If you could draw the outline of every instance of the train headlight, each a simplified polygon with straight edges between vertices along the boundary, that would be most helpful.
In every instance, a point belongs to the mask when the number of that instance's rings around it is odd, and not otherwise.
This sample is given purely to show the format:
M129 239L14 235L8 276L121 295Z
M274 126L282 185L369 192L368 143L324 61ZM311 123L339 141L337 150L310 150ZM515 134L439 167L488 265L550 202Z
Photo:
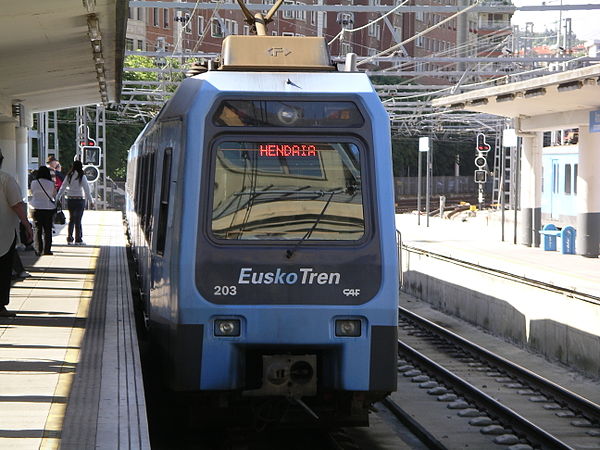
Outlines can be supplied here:
M357 337L361 336L361 321L354 319L339 319L335 321L335 335L338 337Z
M299 111L295 108L287 105L283 105L277 112L277 117L280 122L285 125L291 125L297 121L299 117Z
M222 336L233 337L240 336L240 319L217 319L214 323L214 336Z

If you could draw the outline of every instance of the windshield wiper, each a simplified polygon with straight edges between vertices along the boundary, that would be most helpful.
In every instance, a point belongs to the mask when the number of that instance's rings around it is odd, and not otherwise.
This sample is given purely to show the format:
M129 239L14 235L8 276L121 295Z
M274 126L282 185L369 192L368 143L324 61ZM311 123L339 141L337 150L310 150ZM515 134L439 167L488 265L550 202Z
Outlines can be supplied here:
M328 191L329 197L322 210L317 217L314 224L296 244L290 249L286 250L286 256L289 260L302 243L309 239L313 232L316 228L323 217L333 197L337 193L344 192L344 190L331 190L333 191Z

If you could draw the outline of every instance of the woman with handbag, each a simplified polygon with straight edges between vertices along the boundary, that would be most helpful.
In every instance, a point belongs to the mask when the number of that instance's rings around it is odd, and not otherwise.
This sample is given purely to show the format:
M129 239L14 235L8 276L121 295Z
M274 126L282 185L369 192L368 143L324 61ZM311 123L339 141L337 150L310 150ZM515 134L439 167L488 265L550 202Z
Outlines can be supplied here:
M40 166L38 170L36 179L31 182L31 193L32 195L31 204L34 209L33 215L36 226L35 245L37 254L52 255L51 247L52 245L52 236L53 218L56 211L56 203L55 199L56 193L54 182L52 179L50 171L47 166Z
M82 239L82 218L85 207L85 203L86 199L90 202L90 206L93 207L93 201L87 179L84 174L81 161L76 160L68 173L65 177L57 196L59 200L66 194L67 200L67 205L69 212L68 234L67 241L68 245L85 245ZM73 240L73 231L75 231L75 240Z

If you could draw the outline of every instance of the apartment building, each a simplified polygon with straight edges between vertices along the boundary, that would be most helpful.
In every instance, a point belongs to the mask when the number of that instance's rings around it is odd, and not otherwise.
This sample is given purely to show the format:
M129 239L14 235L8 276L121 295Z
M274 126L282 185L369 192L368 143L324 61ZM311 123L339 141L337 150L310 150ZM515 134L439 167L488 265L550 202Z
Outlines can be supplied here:
M330 44L330 54L335 57L342 57L351 51L361 56L372 56L401 43L418 34L417 38L397 48L391 56L407 56L425 60L398 63L375 60L364 67L371 70L388 69L407 72L424 84L438 84L441 78L447 78L445 72L460 70L459 63L427 60L431 56L448 57L486 55L493 56L501 54L504 43L510 35L510 16L506 14L467 13L466 32L458 45L460 24L456 17L440 25L451 14L424 11L404 12L402 7L380 20L381 13L332 12L320 11L315 5L314 9L278 11L268 29L270 35L293 36L324 36ZM195 1L187 0L191 9L147 8L142 7L130 8L130 18L127 33L127 49L134 50L204 53L214 54L220 51L222 39L229 34L250 34L250 28L239 9L228 9L221 7L222 3L213 3L214 9L194 8ZM391 8L400 4L400 0L322 0L323 4L387 6ZM456 5L457 0L410 0L411 5ZM293 0L285 4L313 4L312 0ZM274 1L264 0L266 11ZM227 0L228 5L234 0Z

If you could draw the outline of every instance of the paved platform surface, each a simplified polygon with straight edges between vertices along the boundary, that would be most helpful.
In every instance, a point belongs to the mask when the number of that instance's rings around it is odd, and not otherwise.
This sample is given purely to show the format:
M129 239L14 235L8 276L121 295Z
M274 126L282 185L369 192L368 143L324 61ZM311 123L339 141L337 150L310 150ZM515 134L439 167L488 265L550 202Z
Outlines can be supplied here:
M53 255L36 257L33 252L18 252L31 276L12 285L9 309L17 313L17 318L0 318L0 448L21 449L56 448L149 448L144 396L135 331L126 268L124 231L120 212L86 211L83 218L84 239L86 246L66 246L66 226L55 226L58 232L53 239Z
M396 219L397 228L401 233L403 244L504 272L595 297L600 301L600 258L588 258L578 255L568 255L555 251L545 251L541 248L513 244L512 225L506 225L506 240L501 242L501 230L495 218L483 213L476 217L450 220L431 217L427 228L425 217L421 217L421 226L417 225L417 216L412 214L397 214Z

